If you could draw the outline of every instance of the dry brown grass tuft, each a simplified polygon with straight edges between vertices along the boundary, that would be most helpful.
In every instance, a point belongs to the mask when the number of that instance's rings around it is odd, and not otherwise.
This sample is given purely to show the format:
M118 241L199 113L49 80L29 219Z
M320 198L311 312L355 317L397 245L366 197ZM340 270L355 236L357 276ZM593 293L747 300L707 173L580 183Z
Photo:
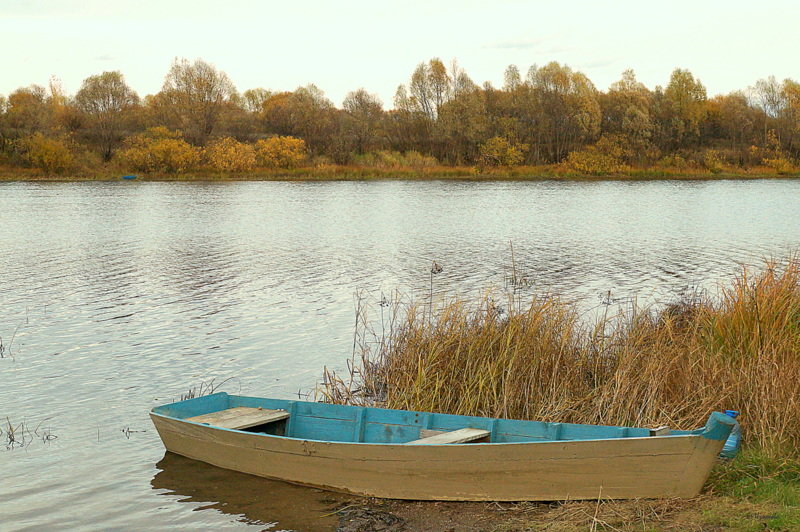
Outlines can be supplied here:
M691 429L703 425L711 411L729 408L740 410L745 440L771 452L800 456L800 260L795 257L781 263L769 262L757 273L746 269L715 297L698 296L656 311L635 309L588 327L581 321L576 306L553 296L537 296L524 308L512 296L501 308L490 295L474 305L453 299L431 314L426 306L396 307L390 329L366 342L364 307L359 307L356 355L345 378L326 370L322 392L328 400L339 403L380 404L390 408L564 422L640 426L670 425L674 429Z

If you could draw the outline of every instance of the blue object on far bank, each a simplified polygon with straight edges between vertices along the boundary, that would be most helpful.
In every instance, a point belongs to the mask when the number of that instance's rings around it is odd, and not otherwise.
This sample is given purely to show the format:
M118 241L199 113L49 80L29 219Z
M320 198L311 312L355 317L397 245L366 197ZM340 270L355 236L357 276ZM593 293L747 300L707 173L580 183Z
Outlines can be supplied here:
M737 423L732 430L730 435L726 441L720 454L721 457L730 459L735 457L739 450L741 443L741 430L739 424ZM732 418L736 419L740 412L733 410L725 410L724 413Z
M137 176L135 175L126 175L122 177L122 179L127 180L133 180L137 178Z

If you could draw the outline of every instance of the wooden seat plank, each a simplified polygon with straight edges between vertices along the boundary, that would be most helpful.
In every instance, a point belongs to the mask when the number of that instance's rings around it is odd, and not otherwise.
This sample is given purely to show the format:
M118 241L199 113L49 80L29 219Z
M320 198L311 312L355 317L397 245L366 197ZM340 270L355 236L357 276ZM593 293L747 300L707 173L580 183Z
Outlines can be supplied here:
M408 442L408 444L422 444L426 445L435 444L451 444L464 443L486 438L490 435L490 431L472 428L464 428L435 435Z
M239 430L286 419L291 415L284 410L273 410L260 408L242 407L236 407L211 413L192 417L185 419L188 421L229 429Z

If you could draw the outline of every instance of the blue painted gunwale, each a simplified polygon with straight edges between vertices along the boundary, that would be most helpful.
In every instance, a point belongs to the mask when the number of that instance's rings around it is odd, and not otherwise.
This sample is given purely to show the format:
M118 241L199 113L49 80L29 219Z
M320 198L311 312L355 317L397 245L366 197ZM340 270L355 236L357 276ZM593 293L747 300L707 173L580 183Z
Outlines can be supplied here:
M267 409L283 409L291 413L287 423L285 436L264 434L265 437L357 444L384 445L396 445L419 439L421 429L448 431L467 427L480 428L491 432L490 442L478 445L498 445L516 443L540 443L560 441L579 441L650 437L648 428L541 422L386 409L381 408L339 405L301 401L239 396L221 392L214 394L159 406L152 409L151 414L178 420L235 407L261 407ZM736 422L732 417L713 411L705 427L690 431L673 431L663 438L698 436L715 440L725 440ZM213 427L218 430L243 431ZM208 426L186 420L193 425Z

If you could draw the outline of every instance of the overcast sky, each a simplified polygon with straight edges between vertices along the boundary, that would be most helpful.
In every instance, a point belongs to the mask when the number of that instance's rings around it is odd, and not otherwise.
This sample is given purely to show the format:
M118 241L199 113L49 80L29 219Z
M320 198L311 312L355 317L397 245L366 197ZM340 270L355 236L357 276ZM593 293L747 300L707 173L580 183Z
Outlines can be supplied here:
M673 68L687 68L706 85L709 95L743 89L765 76L800 79L800 3L789 1L690 1L491 1L364 1L122 0L47 1L0 0L0 95L33 83L46 85L51 75L60 78L67 93L73 94L87 76L109 70L121 70L130 85L141 95L157 92L174 57L203 58L227 73L240 91L258 86L281 91L316 83L338 107L347 92L361 87L379 95L388 109L398 84L406 83L417 63L434 57L457 60L475 82L502 85L503 72L509 64L516 64L524 74L531 65L559 61L585 73L603 91L630 67L647 86L665 85Z

